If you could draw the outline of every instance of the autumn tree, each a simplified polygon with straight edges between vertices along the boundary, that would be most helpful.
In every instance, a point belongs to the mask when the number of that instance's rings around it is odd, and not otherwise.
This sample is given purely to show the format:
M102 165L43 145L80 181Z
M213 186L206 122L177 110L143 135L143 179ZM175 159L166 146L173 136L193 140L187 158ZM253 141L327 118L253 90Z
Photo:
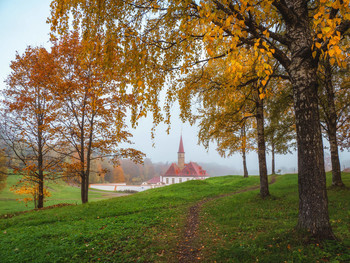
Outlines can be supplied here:
M67 146L65 152L72 151L71 156L74 160L66 167L72 176L79 176L81 184L81 197L82 203L88 202L89 179L93 160L109 157L116 161L121 157L131 158L135 161L141 161L143 154L133 148L119 149L118 145L123 142L128 143L131 134L127 132L125 123L126 111L134 98L126 93L117 73L117 65L108 67L104 63L106 58L102 43L96 38L95 42L83 41L77 32L73 32L59 41L54 42L51 53L54 59L55 79L55 86L52 91L56 102L60 110L60 116L55 123L55 130L59 132L61 145Z
M117 47L121 45L128 54L125 62L130 60L128 72L130 77L134 82L134 92L144 98L141 113L145 114L149 110L154 111L155 123L161 121L156 104L159 92L167 81L171 83L176 75L174 69L181 69L181 73L186 74L189 69L217 58L226 57L234 64L237 78L245 72L239 56L244 54L244 48L237 54L237 48L246 47L247 51L254 47L259 59L257 63L263 65L271 58L282 67L289 78L292 85L297 136L298 156L299 209L298 229L306 231L318 238L334 238L329 221L322 139L320 127L317 92L317 72L320 56L324 53L329 54L334 62L341 64L342 51L337 44L350 26L349 0L325 1L288 0L240 1L213 0L199 1L119 1L113 3L100 1L88 4L84 1L72 1L54 0L52 4L52 15L50 20L53 30L57 30L61 34L65 33L70 24L70 14L72 14L75 27L81 25L85 37L93 40L97 31L103 31L107 39ZM270 73L264 76L265 69L255 73L268 82ZM176 91L171 87L168 92L168 101L172 101ZM165 107L169 114L171 108Z
M43 48L38 47L36 48L28 47L22 55L16 54L16 59L12 61L10 66L12 70L6 81L7 86L2 93L4 98L2 102L3 106L2 113L1 132L0 134L3 141L13 152L13 157L19 162L12 162L15 166L11 167L15 173L19 173L23 176L18 185L19 192L29 192L33 193L35 203L37 208L42 208L44 204L45 190L44 181L54 178L56 173L59 169L60 157L54 154L56 143L54 133L51 124L57 117L57 109L47 85L51 82L50 77L52 71L49 53Z
M112 171L112 176L113 174L112 180L109 182L114 183L125 183L126 180L125 179L124 172L121 166L115 166Z
M332 170L332 185L337 186L344 186L341 176L341 170L338 149L339 132L340 131L347 126L350 121L349 113L350 109L350 87L346 87L346 85L349 81L349 74L347 69L344 70L335 64L331 64L329 56L327 54L320 62L318 74L319 88L319 94L321 118L321 123L324 131L326 132L330 147Z
M243 164L244 177L248 177L248 170L246 166L246 152L250 150L256 149L259 155L259 171L261 179L261 196L264 197L269 194L268 188L263 125L264 121L262 97L259 96L259 91L256 87L257 78L254 75L240 78L239 88L232 86L234 75L228 70L229 66L224 67L225 61L219 60L194 71L183 80L182 88L179 90L178 95L183 119L188 119L193 122L198 120L200 129L198 135L199 141L208 149L210 141L214 141L217 145L217 150L221 156L229 156L237 152L241 153ZM190 101L195 98L199 102L195 111L191 112L192 105ZM254 147L253 143L259 141L258 147ZM257 123L259 123L259 129L257 129ZM248 58L246 63L249 64Z
M296 147L295 142L296 137L294 113L292 107L292 99L291 89L287 88L282 89L277 89L273 95L269 97L266 101L266 121L265 136L269 151L271 154L271 173L274 174L276 173L276 168L275 154L284 154L291 153L292 149ZM289 84L284 82L284 86Z

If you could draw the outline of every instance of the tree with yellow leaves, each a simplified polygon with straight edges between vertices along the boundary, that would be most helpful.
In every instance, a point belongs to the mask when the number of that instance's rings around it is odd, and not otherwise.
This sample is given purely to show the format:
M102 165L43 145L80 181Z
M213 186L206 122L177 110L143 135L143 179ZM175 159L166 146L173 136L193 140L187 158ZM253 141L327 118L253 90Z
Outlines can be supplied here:
M57 138L65 154L70 152L71 162L66 164L66 173L70 173L70 176L78 177L81 184L81 197L82 203L88 202L89 179L92 168L92 161L109 157L116 162L121 158L130 158L137 162L141 161L144 154L132 148L119 149L118 145L123 142L130 143L129 138L131 134L126 131L125 119L127 110L135 96L126 93L124 85L121 81L123 76L118 75L118 65L107 67L104 63L106 58L104 47L97 37L95 42L84 41L76 30L58 41L54 42L51 53L54 63L54 81L52 91L56 104L60 111L60 117L54 122L55 130L59 134Z
M291 88L289 83L285 81L278 85L275 81L271 81L271 85L276 85L273 94L266 99L266 104L265 113L266 111L265 136L268 150L271 155L271 174L276 174L276 154L283 154L291 153L295 148L296 144L295 117L292 105L293 101Z
M318 72L319 90L320 111L321 123L323 129L329 142L330 148L332 168L332 185L343 187L344 183L342 182L341 171L338 149L339 139L342 144L342 137L338 135L343 131L346 131L346 126L349 125L350 119L349 115L350 107L350 87L348 83L350 82L349 66L343 69L336 64L331 65L329 56L326 54L322 57ZM349 55L349 49L344 51ZM347 62L349 62L349 56L347 56ZM349 42L344 39L345 43ZM349 138L349 132L347 136Z
M254 133L249 134L251 140L253 136L257 145L256 149L258 154L260 183L260 194L263 199L269 195L266 160L266 149L264 131L264 112L265 88L259 84L259 77L254 74L256 65L253 55L245 58L245 67L251 67L252 74L242 75L239 83L234 79L236 74L232 74L230 65L226 65L225 59L221 59L194 71L183 79L178 95L183 118L192 118L191 109L192 106L190 102L193 98L197 98L201 103L197 104L199 113L195 115L195 119L200 121L199 141L203 143L204 146L208 147L211 140L215 140L218 145L218 151L223 155L227 150L229 155L236 151L240 151L243 158L243 164L245 163L245 155L248 148L252 149L253 142L249 143L247 139L246 128L253 125L255 126ZM247 176L247 168L243 165L244 173Z
M100 1L95 2L56 0L52 2L52 15L50 21L52 28L60 34L67 32L72 14L74 26L80 26L86 38L93 39L96 32L105 31L108 45L121 46L128 55L123 62L130 61L128 68L131 83L137 96L143 96L143 108L135 116L141 116L150 109L154 112L155 124L161 121L157 104L159 92L164 86L165 82L171 83L179 74L187 74L189 70L203 63L208 63L215 59L225 57L234 65L234 71L237 81L245 72L240 57L248 50L253 47L261 67L256 73L262 86L266 85L271 74L269 59L274 60L285 71L293 87L294 107L296 122L298 153L299 210L298 229L308 232L315 237L333 239L334 237L329 221L323 154L323 148L319 117L317 93L317 72L320 56L326 52L330 57L330 63L343 66L344 54L338 44L344 34L350 28L350 13L349 0L322 0L318 1L296 0L274 0L254 1L207 0L197 1L187 0L155 1L117 1L113 3ZM168 101L170 105L177 91L171 87L168 91ZM166 108L170 116L170 106Z
M7 85L2 92L3 97L2 120L0 124L1 131L0 134L2 140L13 153L11 159L17 160L11 163L11 167L14 171L22 176L22 178L14 189L19 189L18 192L26 192L29 188L35 195L35 204L38 209L44 207L44 200L46 192L45 182L55 178L56 174L60 169L60 164L62 160L61 156L54 153L57 147L55 133L51 125L58 115L57 109L51 93L48 87L51 82L52 71L50 54L46 49L39 47L28 47L22 55L17 54L15 60L11 62L11 72L6 81Z

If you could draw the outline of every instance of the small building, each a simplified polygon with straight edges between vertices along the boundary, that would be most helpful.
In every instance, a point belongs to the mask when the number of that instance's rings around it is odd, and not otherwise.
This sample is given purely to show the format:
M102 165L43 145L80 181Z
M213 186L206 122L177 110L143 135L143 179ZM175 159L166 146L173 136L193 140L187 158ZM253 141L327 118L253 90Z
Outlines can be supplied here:
M182 137L181 135L178 153L178 163L172 163L166 172L161 176L155 177L148 181L142 184L147 185L157 185L157 186L174 184L176 183L180 183L191 180L203 180L209 178L209 176L205 170L203 170L201 166L194 162L185 163L185 154Z
M201 166L194 162L185 163L185 155L182 137L181 135L180 139L180 143L178 153L178 163L172 163L168 169L163 175L155 177L146 182L143 182L142 185L126 185L126 183L120 183L98 184L90 184L89 187L95 189L105 190L112 191L135 191L139 192L154 188L162 187L162 186L185 182L191 180L203 180L208 178L209 176L205 170L203 170Z

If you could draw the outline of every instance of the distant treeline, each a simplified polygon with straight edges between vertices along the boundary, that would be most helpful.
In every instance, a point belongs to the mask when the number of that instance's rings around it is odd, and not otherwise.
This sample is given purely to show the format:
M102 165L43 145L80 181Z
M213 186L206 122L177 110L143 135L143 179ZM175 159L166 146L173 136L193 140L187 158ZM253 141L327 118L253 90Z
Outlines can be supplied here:
M153 163L150 158L146 158L143 164L138 164L131 161L132 160L124 159L120 160L120 166L113 167L112 163L107 160L94 162L93 167L93 172L90 178L90 183L122 183L124 182L128 184L140 184L143 182L147 181L156 176L162 175L166 172L169 167L171 163L169 162L159 162ZM207 171L209 175L214 176L220 176L232 174L238 174L241 172L227 166L212 163L197 163L200 165Z

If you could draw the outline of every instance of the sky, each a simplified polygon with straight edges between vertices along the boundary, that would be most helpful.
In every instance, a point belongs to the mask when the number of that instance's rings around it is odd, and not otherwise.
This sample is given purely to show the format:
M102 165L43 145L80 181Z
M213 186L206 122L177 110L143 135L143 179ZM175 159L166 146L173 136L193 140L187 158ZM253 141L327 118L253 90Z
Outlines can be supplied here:
M45 22L50 13L50 0L0 0L0 34L3 38L0 42L0 89L5 88L5 83L3 82L11 71L9 67L11 60L14 60L16 52L22 54L28 45L37 46L50 47L49 38L50 26ZM167 125L161 125L156 129L155 140L151 140L152 119L150 118L140 120L139 125L135 130L130 128L130 132L135 136L131 139L135 143L133 147L144 152L153 162L173 162L177 161L177 154L181 133L183 138L186 162L191 161L202 163L215 163L229 167L237 173L242 173L242 163L241 156L237 154L229 158L222 158L215 150L215 144L211 144L208 152L203 146L198 145L197 135L198 129L196 126L191 126L187 123L183 123L178 119L179 112L177 107L175 106L172 113L172 121L170 133L166 133ZM276 155L276 169L288 170L292 172L296 171L297 163L297 155L295 153L284 156ZM258 174L258 159L256 153L249 153L247 159L248 169L251 174ZM340 152L340 157L342 165L350 166L350 152ZM268 170L271 166L270 163L271 157L267 155Z

